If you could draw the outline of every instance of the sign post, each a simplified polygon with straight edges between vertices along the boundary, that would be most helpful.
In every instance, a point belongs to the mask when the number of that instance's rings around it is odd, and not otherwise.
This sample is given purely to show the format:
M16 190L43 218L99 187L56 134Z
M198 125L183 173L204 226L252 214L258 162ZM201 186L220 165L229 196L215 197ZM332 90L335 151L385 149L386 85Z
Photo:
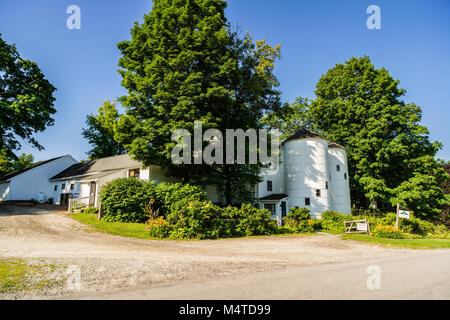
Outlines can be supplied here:
M396 228L400 227L399 226L399 218L401 218L410 219L411 215L409 210L406 210L400 209L400 204L397 204L396 224Z
M395 227L398 228L399 226L399 215L400 205L401 204L397 203L396 218L396 223Z

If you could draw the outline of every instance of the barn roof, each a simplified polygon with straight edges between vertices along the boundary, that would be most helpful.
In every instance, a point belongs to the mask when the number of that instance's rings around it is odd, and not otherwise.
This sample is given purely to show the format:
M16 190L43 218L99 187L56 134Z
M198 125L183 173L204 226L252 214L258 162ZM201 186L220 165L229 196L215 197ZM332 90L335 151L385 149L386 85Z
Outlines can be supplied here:
M32 165L22 169L14 171L5 175L1 177L0 178L0 183L8 182L11 179L23 173L38 167L45 164L49 163L58 159L62 158L63 156L59 157L58 157L43 161L38 162L33 164Z
M50 179L51 180L59 180L74 177L87 176L92 174L96 174L102 172L112 172L116 170L127 168L138 167L143 165L139 162L134 160L127 154L122 155L114 156L95 160L87 162L77 163L64 170Z

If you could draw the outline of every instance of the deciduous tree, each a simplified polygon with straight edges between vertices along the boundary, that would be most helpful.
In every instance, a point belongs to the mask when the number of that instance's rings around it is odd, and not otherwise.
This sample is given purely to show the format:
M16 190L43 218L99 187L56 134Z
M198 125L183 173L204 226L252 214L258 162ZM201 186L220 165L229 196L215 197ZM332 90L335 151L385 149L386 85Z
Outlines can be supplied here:
M258 180L258 170L251 166L233 165L172 165L170 152L175 145L171 140L172 131L183 128L193 132L194 121L202 121L204 130L215 127L224 133L226 129L258 129L263 113L280 107L279 92L274 89L278 84L273 72L275 60L280 57L280 46L272 47L264 41L254 41L248 34L242 37L232 31L224 13L226 2L222 0L154 0L152 11L145 16L142 24L136 23L131 32L132 40L121 42L118 46L122 55L119 62L122 85L128 89L128 95L120 99L126 110L126 115L120 119L117 136L133 156L147 165L159 165L168 168L170 174L191 183L223 185L228 204L234 201L233 186L238 180L240 185L252 184Z

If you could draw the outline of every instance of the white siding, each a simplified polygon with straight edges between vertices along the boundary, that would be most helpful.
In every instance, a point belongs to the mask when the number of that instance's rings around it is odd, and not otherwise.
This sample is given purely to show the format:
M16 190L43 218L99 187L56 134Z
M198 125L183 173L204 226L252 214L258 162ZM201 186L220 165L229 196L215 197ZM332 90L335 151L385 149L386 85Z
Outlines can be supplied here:
M9 199L9 195L10 183L8 182L4 183L1 183L0 186L0 201L8 201Z
M346 150L339 148L330 148L328 152L329 174L331 178L330 185L330 196L331 209L337 212L350 214L351 212L350 190L349 185L348 168ZM340 171L336 170L338 165L340 167Z
M285 179L284 174L285 176L284 162L283 153L280 158L279 169L276 174L272 175L266 175L262 176L262 182L259 183L257 187L257 198L262 198L274 194L282 194L286 193L285 186ZM268 185L267 181L272 181L272 191L268 191Z
M49 179L77 162L77 161L70 156L64 156L53 161L46 163L24 172L12 178L10 182L9 201L18 200L25 200L38 199L40 193L44 193L45 199L47 199L53 196L53 183L49 182Z
M283 152L285 160L285 174L286 192L289 196L288 207L288 211L294 207L305 207L309 208L313 217L319 218L321 213L329 209L329 204L328 193L326 187L326 182L328 178L328 166L327 164L328 142L321 139L298 139L285 142L283 148ZM310 205L306 206L305 201L306 197L310 199ZM320 190L320 196L316 196L316 190Z

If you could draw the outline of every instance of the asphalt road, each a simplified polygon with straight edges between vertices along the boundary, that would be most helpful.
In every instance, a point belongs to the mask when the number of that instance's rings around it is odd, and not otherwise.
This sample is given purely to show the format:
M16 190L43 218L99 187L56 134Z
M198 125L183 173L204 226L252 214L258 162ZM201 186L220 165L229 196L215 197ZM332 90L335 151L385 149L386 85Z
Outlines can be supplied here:
M102 299L230 299L244 300L261 299L330 299L334 300L355 299L450 299L450 250L435 250L412 255L393 257L384 257L379 259L293 268L286 270L231 277L197 282L193 281L171 286L163 286L137 290L117 292L112 294L91 296L87 298Z

